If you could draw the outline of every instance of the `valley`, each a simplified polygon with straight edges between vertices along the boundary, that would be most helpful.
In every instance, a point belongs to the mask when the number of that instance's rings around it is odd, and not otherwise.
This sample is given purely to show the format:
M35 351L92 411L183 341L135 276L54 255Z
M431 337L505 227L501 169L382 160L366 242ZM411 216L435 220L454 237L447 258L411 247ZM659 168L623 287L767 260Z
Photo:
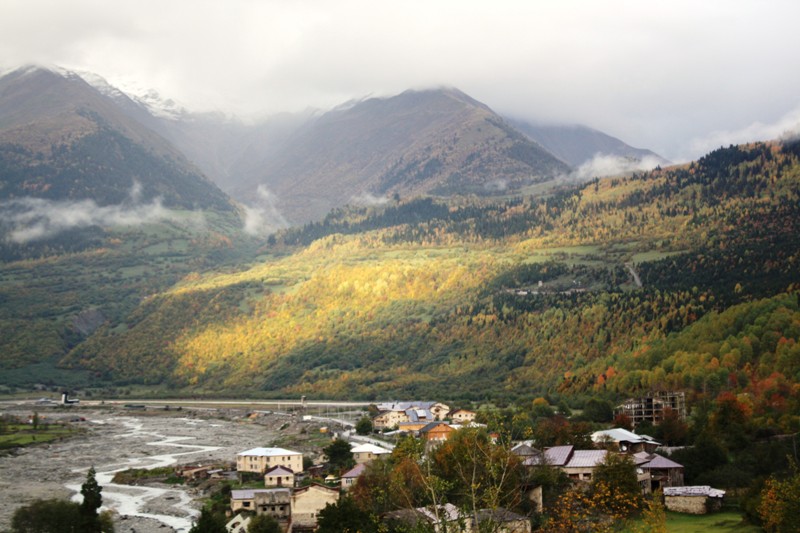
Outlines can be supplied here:
M155 115L120 92L100 91L78 75L32 68L0 77L0 396L15 400L65 392L81 399L80 411L88 414L83 434L4 455L0 495L20 507L44 496L67 497L78 489L82 471L94 463L119 529L187 531L198 512L194 493L161 482L135 487L113 484L113 473L129 468L165 467L175 462L231 458L237 451L269 441L318 451L329 439L311 422L338 424L343 410L357 419L370 404L413 398L438 398L469 410L507 443L532 439L541 447L584 445L591 430L633 425L614 407L652 392L677 392L688 407L678 420L645 422L641 428L672 446L688 445L674 456L686 464L686 481L730 488L749 521L765 521L757 502L776 474L790 472L787 451L800 426L800 141L790 138L720 148L680 166L586 127L541 127L504 119L484 104L455 89L408 91L393 97L369 98L333 110L247 125L177 114ZM319 418L297 421L297 405L336 404ZM609 160L623 170L610 177L595 177L592 168ZM29 412L32 406L10 403L9 414ZM527 514L535 521L554 519L551 515Z

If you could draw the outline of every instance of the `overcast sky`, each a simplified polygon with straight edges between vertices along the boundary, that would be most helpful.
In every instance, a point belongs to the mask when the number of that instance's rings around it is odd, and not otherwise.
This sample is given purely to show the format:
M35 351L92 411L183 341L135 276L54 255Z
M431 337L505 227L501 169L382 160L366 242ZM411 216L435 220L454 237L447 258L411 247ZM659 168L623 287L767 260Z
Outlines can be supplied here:
M445 85L457 87L501 113L531 120L586 124L679 162L724 144L776 137L800 124L800 0L754 1L481 0L356 0L286 1L260 0L0 0L0 66L7 68L30 62L52 64L95 72L117 86L152 88L194 110L214 109L243 115L303 110L308 107L328 108L357 97L393 95L406 89Z

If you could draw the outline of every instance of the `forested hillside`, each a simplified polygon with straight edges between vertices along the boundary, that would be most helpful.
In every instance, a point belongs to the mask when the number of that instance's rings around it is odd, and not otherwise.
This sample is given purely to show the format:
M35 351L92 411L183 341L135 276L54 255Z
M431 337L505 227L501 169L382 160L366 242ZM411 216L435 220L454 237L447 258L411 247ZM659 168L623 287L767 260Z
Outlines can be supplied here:
M261 394L350 398L441 397L456 399L508 399L540 395L623 395L653 388L676 387L704 396L729 391L752 398L752 408L789 420L798 412L798 284L800 163L798 144L761 143L720 149L689 165L593 182L535 197L513 197L499 202L477 199L446 203L430 199L401 201L389 206L338 210L321 222L273 236L250 266L227 272L197 270L166 290L156 290L128 315L108 321L66 355L60 364L89 369L117 384L148 383L222 395Z

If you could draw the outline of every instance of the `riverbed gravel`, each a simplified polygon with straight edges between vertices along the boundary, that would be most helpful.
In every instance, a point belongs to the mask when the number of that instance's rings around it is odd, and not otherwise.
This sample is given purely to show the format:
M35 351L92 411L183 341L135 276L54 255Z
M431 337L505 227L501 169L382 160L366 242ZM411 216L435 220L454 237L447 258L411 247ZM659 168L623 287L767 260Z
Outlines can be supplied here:
M230 409L223 411L196 410L168 411L159 410L133 411L118 407L79 407L68 409L37 410L44 422L83 417L85 421L70 422L82 427L82 433L59 442L23 448L0 458L0 531L8 530L14 511L39 499L74 497L89 468L94 466L103 489L104 503L114 514L115 530L119 533L159 533L188 531L198 512L202 495L196 488L156 484L144 489L109 484L114 471L129 468L149 468L174 464L206 464L218 462L234 462L237 453L253 447L270 445L275 438L286 432L299 433L303 424L294 419L276 416L248 416L247 411ZM0 412L23 417L29 416L36 407L32 404L8 404L0 406Z

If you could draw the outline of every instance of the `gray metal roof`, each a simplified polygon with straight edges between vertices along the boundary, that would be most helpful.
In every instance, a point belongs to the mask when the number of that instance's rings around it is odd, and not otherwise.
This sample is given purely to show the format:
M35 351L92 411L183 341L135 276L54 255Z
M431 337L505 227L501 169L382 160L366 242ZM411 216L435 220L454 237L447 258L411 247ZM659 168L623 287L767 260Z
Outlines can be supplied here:
M657 454L654 454L653 458L648 462L639 466L644 469L666 469L683 468L683 465L677 463Z
M567 464L564 466L567 468L593 468L605 461L608 452L605 450L575 450Z
M558 446L546 449L545 452L545 463L554 466L564 466L569 460L574 448L571 444L566 446Z
M682 487L667 487L663 489L664 493L664 496L685 496L708 497L717 497L722 498L725 494L725 490L715 489L709 486L684 486Z

